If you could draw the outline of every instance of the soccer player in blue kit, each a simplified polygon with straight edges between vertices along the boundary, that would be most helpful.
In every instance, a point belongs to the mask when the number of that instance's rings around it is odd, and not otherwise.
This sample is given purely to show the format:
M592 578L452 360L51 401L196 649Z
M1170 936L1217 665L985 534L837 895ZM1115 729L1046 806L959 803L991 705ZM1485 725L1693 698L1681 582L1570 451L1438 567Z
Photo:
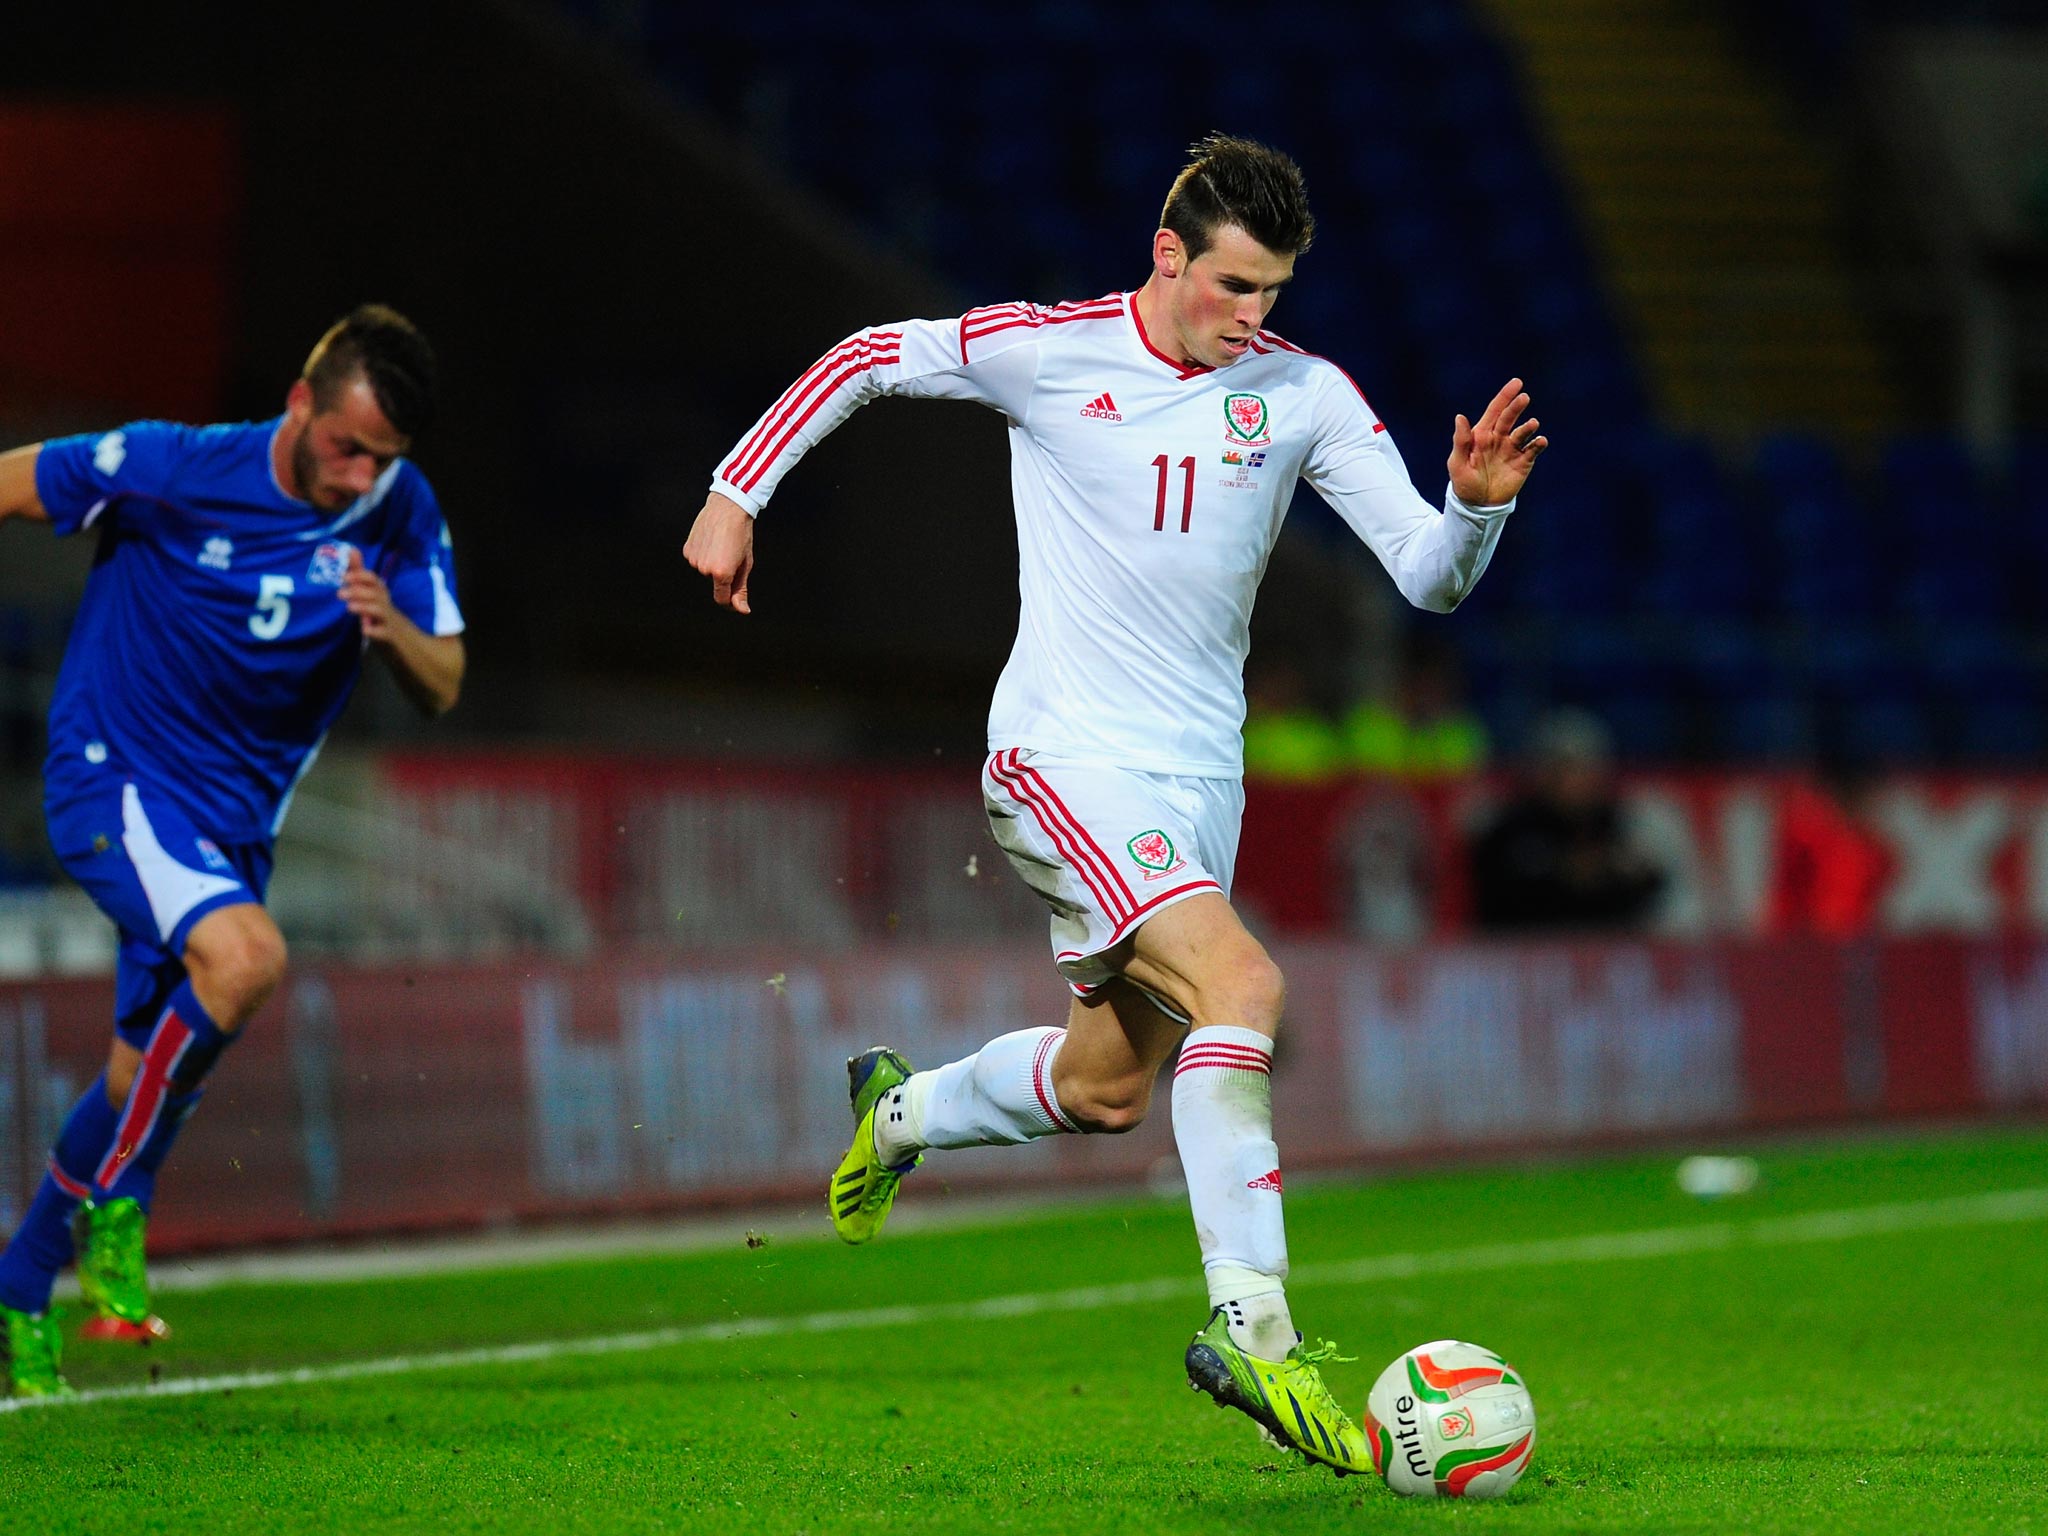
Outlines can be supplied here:
M0 516L49 522L59 535L94 530L99 543L51 704L44 807L54 852L120 931L113 1044L106 1067L64 1121L39 1191L0 1260L0 1359L13 1394L62 1395L60 1334L50 1303L56 1273L76 1255L91 1336L145 1342L168 1331L149 1309L143 1238L158 1169L220 1055L281 982L287 947L263 904L277 835L296 786L353 689L366 651L378 652L415 705L435 716L455 703L466 663L448 531L424 474L403 456L431 414L434 360L424 337L396 310L365 304L330 329L315 346L279 417L264 422L197 428L150 421L0 453Z

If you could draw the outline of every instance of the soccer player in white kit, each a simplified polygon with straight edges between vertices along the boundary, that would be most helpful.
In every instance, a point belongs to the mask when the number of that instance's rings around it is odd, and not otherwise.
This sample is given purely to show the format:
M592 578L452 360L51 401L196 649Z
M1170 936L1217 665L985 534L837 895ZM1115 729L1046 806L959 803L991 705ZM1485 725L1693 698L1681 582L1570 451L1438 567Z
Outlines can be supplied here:
M1450 611L1481 576L1544 439L1512 379L1474 422L1457 416L1442 510L1421 499L1375 411L1343 370L1261 328L1314 231L1299 170L1288 157L1256 143L1212 134L1175 181L1153 240L1151 275L1140 290L1048 308L1017 302L863 330L839 343L788 389L721 464L683 552L721 604L748 613L754 521L788 469L857 407L881 395L973 400L1008 420L1023 596L1018 638L995 692L981 789L997 841L1050 909L1053 959L1072 991L1066 1026L1007 1033L966 1059L923 1073L881 1046L849 1061L856 1135L828 1188L837 1232L853 1244L877 1234L903 1177L932 1148L1019 1143L1054 1134L1128 1131L1144 1119L1159 1069L1176 1057L1171 1106L1213 1309L1185 1353L1190 1382L1312 1459L1349 1473L1372 1465L1362 1433L1334 1402L1288 1312L1280 1162L1272 1134L1269 1071L1285 993L1280 972L1228 903L1242 808L1243 670L1253 598L1298 479L1306 479L1366 542L1412 604Z

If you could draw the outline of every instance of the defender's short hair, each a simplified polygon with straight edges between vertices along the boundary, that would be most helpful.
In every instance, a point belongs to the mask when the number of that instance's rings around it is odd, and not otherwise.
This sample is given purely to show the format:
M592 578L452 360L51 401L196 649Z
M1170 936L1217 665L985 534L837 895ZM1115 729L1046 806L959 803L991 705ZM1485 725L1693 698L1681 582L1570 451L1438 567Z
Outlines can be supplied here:
M1301 170L1288 155L1252 140L1212 132L1190 148L1191 159L1172 184L1159 225L1178 234L1192 260L1210 247L1220 226L1236 225L1270 251L1297 256L1312 244L1314 227Z
M338 391L360 372L369 385L381 410L397 432L411 439L432 420L436 366L433 351L417 327L401 313L386 305L366 302L329 328L312 349L301 375L312 387L317 408L328 409Z

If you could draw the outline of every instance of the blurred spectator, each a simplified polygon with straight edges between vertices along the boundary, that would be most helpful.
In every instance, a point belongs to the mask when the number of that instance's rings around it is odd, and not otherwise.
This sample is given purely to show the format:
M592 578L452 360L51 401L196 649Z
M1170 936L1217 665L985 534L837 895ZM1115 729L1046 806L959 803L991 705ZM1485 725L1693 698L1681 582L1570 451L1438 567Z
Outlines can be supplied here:
M1666 877L1631 845L1624 817L1612 786L1610 733L1597 718L1582 710L1560 709L1539 721L1530 744L1528 781L1479 836L1472 850L1472 882L1478 925L1493 931L1629 929L1644 923Z
M1362 699L1348 711L1340 725L1346 768L1424 782L1467 776L1485 767L1491 751L1485 725L1464 700L1463 677L1454 651L1418 640L1410 648L1395 700Z
M1892 866L1889 843L1875 830L1871 806L1872 780L1860 768L1839 761L1823 764L1819 772L1792 784L1780 804L1767 929L1774 936L1808 934L1840 941L1869 934Z
M1255 662L1247 669L1247 714L1244 730L1245 776L1294 783L1329 781L1344 770L1342 746L1334 726L1314 704L1301 670L1287 660Z

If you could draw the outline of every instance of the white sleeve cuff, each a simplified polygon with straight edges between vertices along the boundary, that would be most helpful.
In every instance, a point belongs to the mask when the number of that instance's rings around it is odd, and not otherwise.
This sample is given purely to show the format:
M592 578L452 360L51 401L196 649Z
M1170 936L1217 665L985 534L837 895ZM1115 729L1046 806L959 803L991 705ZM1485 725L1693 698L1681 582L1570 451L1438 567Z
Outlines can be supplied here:
M714 477L710 486L711 491L727 498L741 506L752 517L757 517L765 502L741 490L729 482Z
M1447 487L1444 509L1447 513L1456 511L1481 519L1504 516L1515 508L1517 498L1511 498L1504 503L1485 505L1474 505L1463 502L1451 488Z

